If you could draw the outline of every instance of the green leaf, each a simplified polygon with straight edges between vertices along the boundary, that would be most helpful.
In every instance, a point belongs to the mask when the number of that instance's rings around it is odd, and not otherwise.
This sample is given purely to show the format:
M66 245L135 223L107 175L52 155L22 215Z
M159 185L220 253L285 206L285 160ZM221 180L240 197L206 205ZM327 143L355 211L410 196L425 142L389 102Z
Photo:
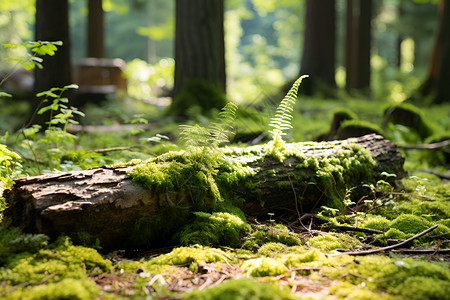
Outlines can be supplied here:
M12 97L12 95L8 93L4 92L0 92L0 97Z

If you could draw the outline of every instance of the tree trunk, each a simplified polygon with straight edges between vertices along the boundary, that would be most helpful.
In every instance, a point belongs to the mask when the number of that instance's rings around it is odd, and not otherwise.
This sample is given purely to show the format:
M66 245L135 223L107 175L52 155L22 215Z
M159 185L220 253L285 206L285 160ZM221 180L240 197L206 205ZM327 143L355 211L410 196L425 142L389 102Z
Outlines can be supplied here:
M62 41L63 45L59 47L54 56L44 56L43 69L34 69L35 75L34 89L35 93L44 91L54 87L62 87L71 84L70 40L68 18L68 0L36 0L36 7L35 37L36 41ZM34 123L43 124L49 120L48 114L36 116ZM37 108L41 99L33 99L33 111Z
M418 93L420 97L417 101L421 101L424 96L431 95L433 103L439 104L445 102L450 102L450 20L450 0L441 0L439 7L439 23L436 35L428 71L427 77L418 89Z
M346 37L346 87L347 91L356 90L364 90L368 92L370 88L370 69L371 39L372 2L372 0L347 0L347 14Z
M87 43L87 57L104 58L105 54L104 47L104 21L103 15L102 0L88 0L88 23L87 34L88 38Z
M446 102L450 103L450 0L443 0L442 4L443 6L443 10L441 13L441 37L438 54L439 56L439 62L437 68L437 74L435 86L435 95L433 101L434 103L438 104Z
M161 220L161 212L168 208L167 203L178 206L185 210L194 209L194 203L187 194L176 190L159 193L133 184L126 172L130 167L102 167L59 174L49 174L17 179L13 187L4 192L7 206L3 216L13 224L27 232L40 232L55 237L61 234L67 234L71 236L83 235L98 238L102 246L108 248L126 248L139 246L129 237L141 234L142 227L135 225L143 219ZM269 157L247 164L259 171L252 179L253 185L247 185L242 182L237 183L233 189L236 194L245 200L240 207L247 215L257 217L267 217L267 213L280 213L301 214L317 209L322 205L343 207L341 202L350 188L356 187L358 191L351 191L355 202L361 197L362 183L373 183L382 178L381 172L396 173L398 178L402 176L404 159L395 145L382 137L374 134L342 141L291 144L298 147L295 153L282 162ZM162 222L153 223L154 230L161 231L179 218L170 212L162 218ZM239 159L247 159L253 152L244 153L245 147L234 150ZM334 161L334 165L326 170L319 168L327 161ZM155 245L151 238L145 245ZM180 227L174 229L168 234L173 235ZM248 186L259 186L258 191ZM258 151L254 145L251 151ZM322 180L326 176L329 180ZM308 161L317 163L304 163Z
M224 31L223 25L224 17L224 0L176 0L175 67L174 100L171 110L175 114L184 114L186 109L192 106L197 105L206 110L213 108L221 109L224 105L223 96L226 90ZM213 91L204 96L209 90L217 90L217 93ZM205 98L200 100L199 96Z
M307 0L306 3L305 30L304 45L301 63L301 75L307 75L311 76L302 83L302 93L310 95L316 92L321 92L330 95L330 89L336 88L335 75L335 38L336 34L335 23L335 0L324 0L320 1L314 0Z

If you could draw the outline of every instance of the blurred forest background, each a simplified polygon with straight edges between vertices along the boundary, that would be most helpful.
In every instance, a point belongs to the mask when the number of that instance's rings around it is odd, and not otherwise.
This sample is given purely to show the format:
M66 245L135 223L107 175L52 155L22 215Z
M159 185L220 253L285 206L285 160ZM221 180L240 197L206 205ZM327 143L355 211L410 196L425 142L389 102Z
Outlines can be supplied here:
M382 106L394 106L408 102L420 107L438 104L435 110L441 133L449 127L450 120L444 113L450 100L449 57L449 1L361 0L334 1L248 0L183 1L103 0L78 1L42 0L3 0L0 6L0 44L19 44L25 41L63 41L55 55L42 57L44 68L27 71L17 67L17 62L29 49L5 47L0 50L2 78L6 78L0 89L12 94L14 99L0 99L2 108L1 133L17 130L29 119L23 117L36 109L38 101L30 102L38 92L74 83L80 88L67 94L73 105L88 113L79 121L83 124L106 125L116 123L152 123L170 117L174 120L202 122L202 116L213 116L228 100L260 112L270 105L272 111L295 79L304 74L310 75L299 90L306 100L299 107L301 115L294 118L303 125L292 135L295 140L315 139L329 129L334 109L345 106L365 121L372 122L386 130L386 124L379 121L383 116ZM414 134L402 127L418 124L401 124L394 128L408 131L398 140L417 143L433 134ZM263 114L250 113L245 130ZM305 122L305 117L322 121L312 126ZM421 122L407 114L404 118ZM35 116L34 122L43 124L42 120ZM263 131L259 128L247 131Z

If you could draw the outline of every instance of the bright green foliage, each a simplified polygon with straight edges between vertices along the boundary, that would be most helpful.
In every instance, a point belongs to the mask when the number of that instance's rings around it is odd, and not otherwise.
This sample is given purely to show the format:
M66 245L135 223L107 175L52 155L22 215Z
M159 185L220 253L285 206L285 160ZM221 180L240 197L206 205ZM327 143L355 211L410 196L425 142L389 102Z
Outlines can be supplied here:
M251 259L246 261L241 265L241 269L249 275L254 277L275 276L283 274L288 271L287 267L280 261L269 257L261 257L259 258Z
M68 124L79 124L75 119L77 115L83 117L84 113L80 112L76 108L68 106L69 99L62 95L70 89L77 89L78 85L73 84L58 88L52 88L49 90L38 93L36 97L42 97L39 107L45 105L34 113L41 115L49 111L49 120L45 129L43 138L38 134L42 126L36 124L30 125L32 121L21 130L23 138L20 146L27 155L34 158L37 169L37 173L41 173L40 163L45 162L49 172L60 167L63 158L65 154L64 149L71 145L77 137L67 131ZM48 103L46 106L44 103Z
M41 56L46 55L53 56L57 50L57 46L62 46L62 41L51 42L45 41L32 41L28 42L24 42L20 44L4 44L3 46L6 48L11 48L15 49L21 47L26 48L31 50L33 54L29 54L28 51L25 56L19 57L14 56L7 59L14 61L21 65L24 69L29 70L36 68L42 69L43 67L42 65L43 59L35 55L39 55ZM0 85L3 83L5 79L3 79Z
M249 299L268 300L283 300L298 299L286 289L284 289L273 283L262 283L252 279L241 279L233 280L233 279L218 286L201 290L195 290L192 292L185 294L182 299L189 300L245 300Z
M66 278L58 282L53 282L48 284L35 286L28 288L20 288L11 293L7 293L7 299L12 300L26 300L55 299L53 300L62 299L85 300L93 300L98 299L99 289L94 281L86 279L80 279Z
M5 206L5 202L2 196L4 190L8 187L12 186L13 182L13 176L16 168L21 166L19 162L21 158L18 154L13 151L8 149L6 145L0 144L0 213L4 210ZM0 215L0 221L2 220L2 216Z
M223 212L215 212L211 214L204 212L195 212L196 219L193 223L186 225L179 235L181 244L186 245L198 244L206 246L224 246L235 247L239 246L241 237L245 232L249 230L250 226L244 222L241 218L231 214Z

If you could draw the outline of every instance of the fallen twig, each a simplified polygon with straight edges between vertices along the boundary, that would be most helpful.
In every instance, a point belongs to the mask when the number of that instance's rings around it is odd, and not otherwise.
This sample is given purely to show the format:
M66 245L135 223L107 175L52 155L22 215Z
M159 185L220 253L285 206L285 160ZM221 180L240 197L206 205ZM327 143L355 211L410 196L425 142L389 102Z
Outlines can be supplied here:
M430 170L406 170L410 173L415 172L420 172L432 174L442 179L450 180L450 175L445 174L437 172Z
M375 249L360 251L350 252L346 252L334 254L330 255L332 256L336 256L345 254L346 255L355 255L353 256L366 255L373 254L382 253L398 248L405 245L418 238L430 232L439 226L435 225L431 227L416 235L397 244L385 247Z
M450 145L450 139L448 139L443 141L435 143L419 145L396 145L400 148L407 149L419 149L430 150L442 148L446 146Z
M376 234L381 234L384 232L379 230L369 228L357 227L345 225L338 225L333 227L334 228L344 231L350 231L367 233Z
M396 249L392 251L395 252L397 252L409 254L448 254L450 253L450 249Z

